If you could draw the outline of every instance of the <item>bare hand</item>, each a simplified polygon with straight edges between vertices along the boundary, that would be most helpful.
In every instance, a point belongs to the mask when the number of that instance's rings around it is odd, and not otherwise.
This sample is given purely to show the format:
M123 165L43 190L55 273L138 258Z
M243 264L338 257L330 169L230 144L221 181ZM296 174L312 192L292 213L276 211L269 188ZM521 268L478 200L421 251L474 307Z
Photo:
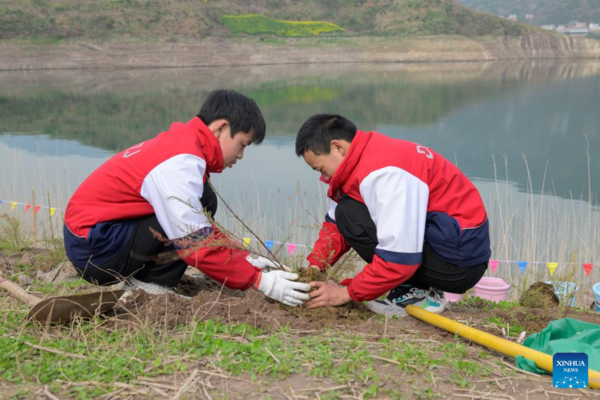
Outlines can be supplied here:
M311 282L310 284L312 288L319 288L316 290L311 292L310 295L311 299L305 303L305 306L310 309L314 308L330 306L339 306L347 303L352 300L347 291L347 288L338 284L331 280L324 282Z

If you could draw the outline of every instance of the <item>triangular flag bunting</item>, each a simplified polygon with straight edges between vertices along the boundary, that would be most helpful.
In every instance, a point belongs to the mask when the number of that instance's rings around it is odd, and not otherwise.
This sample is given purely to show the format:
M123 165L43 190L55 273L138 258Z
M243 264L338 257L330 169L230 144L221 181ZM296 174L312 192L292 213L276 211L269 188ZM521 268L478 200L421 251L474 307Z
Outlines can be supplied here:
M274 242L272 241L267 240L266 242L265 240L265 244L267 248L267 250L271 251L270 250L272 249Z
M16 206L16 202L13 201L11 204L11 211L12 211L14 210Z
M32 206L29 204L28 203L25 207L25 212L27 212Z
M528 263L525 261L518 261L518 265L520 269L522 274L524 274Z
M296 247L296 244L294 244L288 243L287 246L289 255L293 255L293 253Z
M592 269L593 265L592 263L583 263L583 267L585 272L588 277L590 276L590 273Z
M251 242L251 238L242 238L244 247L248 247L249 243Z
M491 260L490 259L489 264L491 268L493 273L495 273L497 269L499 264L499 260Z
M34 210L34 214L38 214L37 213L41 208L42 207L38 205L36 206L35 206Z
M556 262L548 262L547 265L551 278L552 277L558 265L558 263Z
M50 216L51 218L54 214L56 210L56 208L50 208Z

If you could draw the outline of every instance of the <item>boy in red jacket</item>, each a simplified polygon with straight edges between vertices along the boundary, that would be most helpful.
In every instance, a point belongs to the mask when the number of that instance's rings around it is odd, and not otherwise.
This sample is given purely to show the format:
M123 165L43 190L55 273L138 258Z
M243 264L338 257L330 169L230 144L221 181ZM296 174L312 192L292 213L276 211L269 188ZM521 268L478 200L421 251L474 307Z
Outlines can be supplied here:
M481 197L472 182L454 165L427 147L403 140L390 138L376 132L359 131L352 122L339 115L320 114L310 117L300 129L296 141L296 154L303 157L306 163L321 174L321 180L329 185L328 195L331 204L313 251L308 257L310 266L324 269L336 263L351 247L368 263L355 277L341 282L341 286L331 281L310 283L316 290L310 293L311 299L305 304L310 308L341 305L351 301L368 301L367 306L375 312L403 316L407 305L412 304L440 314L444 309L443 292L462 293L474 286L485 273L491 253L487 215ZM388 292L385 301L374 300Z
M109 159L88 177L75 192L68 205L65 216L64 235L67 256L85 280L102 285L109 285L126 279L129 285L155 294L173 292L188 266L193 266L229 288L245 290L252 287L285 304L293 306L299 305L309 298L307 294L297 291L310 289L309 285L296 282L297 276L283 270L261 271L266 267L275 267L274 263L263 257L251 258L248 253L228 244L227 237L214 228L202 210L213 217L217 208L217 197L208 184L210 173L219 173L243 158L245 148L253 143L260 144L265 137L265 121L259 108L253 100L235 91L219 90L209 94L196 117L186 123L173 123L169 130L151 139L133 146ZM182 257L160 263L158 255L176 251ZM166 245L156 238L152 230L169 239L172 244Z

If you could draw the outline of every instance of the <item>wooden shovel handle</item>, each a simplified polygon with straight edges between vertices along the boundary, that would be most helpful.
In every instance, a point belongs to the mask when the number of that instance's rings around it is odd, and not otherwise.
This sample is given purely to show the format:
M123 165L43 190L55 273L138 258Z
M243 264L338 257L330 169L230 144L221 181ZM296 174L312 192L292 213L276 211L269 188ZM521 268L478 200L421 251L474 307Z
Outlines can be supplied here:
M0 287L6 290L11 294L18 299L31 307L35 305L42 300L30 294L23 289L18 285L4 278L1 270L0 272Z

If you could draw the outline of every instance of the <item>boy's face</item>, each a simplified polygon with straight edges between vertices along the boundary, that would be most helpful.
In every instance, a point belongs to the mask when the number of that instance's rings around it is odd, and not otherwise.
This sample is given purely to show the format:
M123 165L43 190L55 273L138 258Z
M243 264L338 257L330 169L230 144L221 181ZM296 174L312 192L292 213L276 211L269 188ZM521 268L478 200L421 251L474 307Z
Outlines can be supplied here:
M321 173L322 179L327 182L330 180L343 160L349 148L350 143L343 140L334 140L331 142L330 153L326 154L316 155L312 150L308 150L304 153L303 157L306 163L313 169Z
M223 168L231 168L239 160L243 158L245 148L250 145L254 135L250 133L239 132L232 138L229 124L225 124L225 125L217 129L214 133L220 144L223 156Z

